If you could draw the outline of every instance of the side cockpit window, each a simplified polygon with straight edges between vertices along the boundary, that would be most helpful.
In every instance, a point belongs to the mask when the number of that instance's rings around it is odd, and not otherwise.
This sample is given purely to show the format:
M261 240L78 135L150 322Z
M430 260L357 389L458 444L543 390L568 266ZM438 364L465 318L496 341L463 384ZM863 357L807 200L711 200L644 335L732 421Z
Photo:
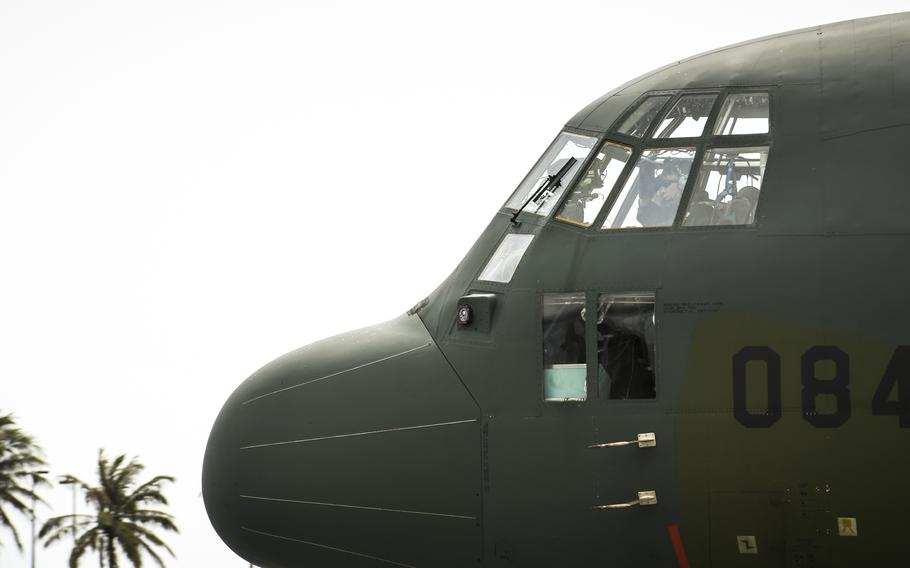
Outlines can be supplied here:
M507 208L545 216L549 214L581 166L596 143L596 138L567 132L561 132L515 191L506 204ZM550 177L560 172L572 157L576 160L573 166L563 173L562 177L557 183L547 184Z
M519 263L533 239L533 235L527 234L507 234L501 242L479 276L477 280L501 283L509 283Z
M655 297L651 294L603 294L598 297L597 332L597 374L598 390L601 398L618 399L652 399L656 397L655 362Z

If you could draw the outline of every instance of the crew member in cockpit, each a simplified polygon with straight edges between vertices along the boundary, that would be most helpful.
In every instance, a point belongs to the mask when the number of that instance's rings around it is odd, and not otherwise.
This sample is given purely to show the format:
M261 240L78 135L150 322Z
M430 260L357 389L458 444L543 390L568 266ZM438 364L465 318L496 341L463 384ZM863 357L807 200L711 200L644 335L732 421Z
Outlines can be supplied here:
M597 159L587 171L582 179L576 184L559 213L560 218L585 225L585 213L591 203L603 199L603 194L596 191L603 188L603 181L606 175L604 168L604 159Z
M658 177L648 183L643 183L639 195L639 204L637 218L643 227L656 226L668 226L672 225L683 190L687 179L676 164L667 163Z

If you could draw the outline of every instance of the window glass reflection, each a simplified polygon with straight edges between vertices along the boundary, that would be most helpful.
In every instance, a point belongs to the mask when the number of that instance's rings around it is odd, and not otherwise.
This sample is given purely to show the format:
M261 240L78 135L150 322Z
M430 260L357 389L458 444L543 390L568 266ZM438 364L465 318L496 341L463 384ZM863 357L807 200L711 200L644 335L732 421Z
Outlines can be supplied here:
M719 114L714 131L715 135L738 135L767 133L769 129L769 94L765 92L753 92L751 93L735 93L727 96Z
M598 297L597 334L598 365L597 370L598 391L601 398L618 399L653 399L656 395L655 366L655 298L653 294L603 294Z
M644 136L650 126L654 121L660 111L663 107L670 99L671 95L658 95L645 98L626 118L618 129L619 132L640 138Z
M664 117L656 131L654 137L660 138L698 137L702 135L706 123L717 96L716 94L696 94L682 96Z
M677 210L694 158L695 148L647 149L638 160L624 185L622 190L612 205L603 226L604 229L612 229L672 226Z
M585 324L583 317L585 302L585 293L571 293L569 294L544 294L543 299L542 330L543 348L544 398L549 401L578 401L587 399L586 376L587 378Z
M508 234L499 245L479 276L477 280L505 283L509 282L528 247L533 239L533 235L527 234Z
M557 213L557 219L586 227L593 223L629 159L632 152L631 148L608 141L601 145L594 160L585 174L576 184Z
M683 224L689 226L732 225L748 225L753 223L768 156L768 146L746 148L708 149L700 169L690 198Z
M533 196L533 200L525 207L524 211L544 216L548 215L595 144L597 138L562 132L550 146L512 195L506 205L509 209L518 210ZM556 174L573 156L578 161L567 171L557 186L548 191L535 195L543 186L551 175Z

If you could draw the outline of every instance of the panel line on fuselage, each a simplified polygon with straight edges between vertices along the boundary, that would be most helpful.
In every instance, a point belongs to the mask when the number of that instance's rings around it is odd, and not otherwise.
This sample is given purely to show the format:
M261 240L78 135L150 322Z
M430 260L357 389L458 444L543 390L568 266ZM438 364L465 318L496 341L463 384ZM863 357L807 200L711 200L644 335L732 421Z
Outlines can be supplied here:
M479 421L475 418L470 419L428 424L392 428L344 434L333 435L294 440L265 443L245 446L238 448L241 450L280 446L286 445L353 437L384 433L396 432L439 427L471 423Z
M332 373L318 378L263 394L252 398L241 403L241 405L245 405L263 398L321 381L382 362L399 357L427 347L432 344L428 342L425 344L391 355L350 368Z
M252 533L288 541L296 542L312 546L335 551L370 559L405 568L418 568L415 566L411 565L379 557L336 547L295 538L278 535L241 526L241 529Z
M310 505L334 507L386 512L421 515L450 518L462 519L476 521L477 517L463 515L423 511L407 510L388 508L335 503L322 502L292 499L266 497L240 494L239 497L249 499L276 502Z

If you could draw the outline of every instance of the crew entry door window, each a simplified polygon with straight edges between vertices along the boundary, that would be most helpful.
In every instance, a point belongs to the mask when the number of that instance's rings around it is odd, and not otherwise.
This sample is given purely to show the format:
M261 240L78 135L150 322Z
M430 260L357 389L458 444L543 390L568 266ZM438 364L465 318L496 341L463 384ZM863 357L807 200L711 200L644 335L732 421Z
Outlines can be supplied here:
M595 316L590 318L585 293L544 293L542 300L542 331L543 387L544 400L551 402L584 401L588 399L588 376L596 393L592 398L608 400L656 399L656 330L655 295L651 292L601 293L591 298L591 309L596 307Z
M651 293L632 294L600 294L597 301L598 309L596 325L597 333L597 379L599 396L603 399L656 399L655 346L656 341L655 298Z
M570 293L566 294L544 294L542 320L544 396L546 401L582 401L587 398L586 327L584 318L585 300L585 293Z

